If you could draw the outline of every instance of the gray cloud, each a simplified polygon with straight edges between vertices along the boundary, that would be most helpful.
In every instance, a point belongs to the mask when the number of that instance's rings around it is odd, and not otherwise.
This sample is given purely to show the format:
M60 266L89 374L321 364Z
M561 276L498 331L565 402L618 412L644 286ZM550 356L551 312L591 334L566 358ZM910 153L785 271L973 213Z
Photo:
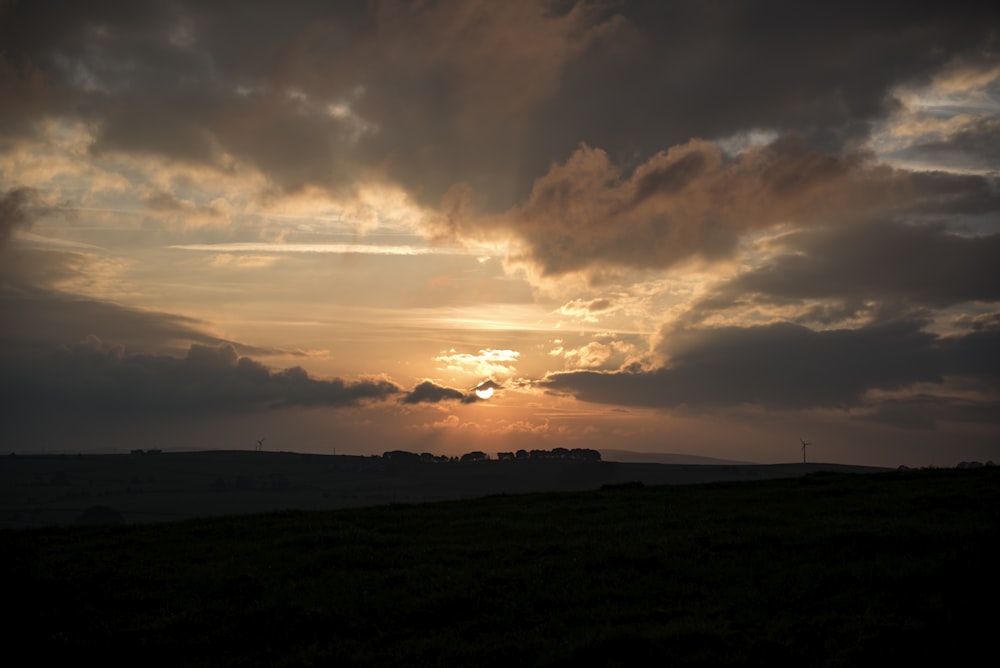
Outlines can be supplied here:
M932 161L936 164L945 164L960 167L970 166L993 170L1000 168L1000 116L978 118L969 126L962 129L946 138L918 143L908 148L905 152L906 156Z
M817 331L789 323L749 327L700 328L665 332L660 351L669 358L666 366L655 370L605 373L584 371L551 374L540 384L548 390L573 394L582 401L666 408L685 406L697 409L742 405L750 405L772 409L796 409L817 407L846 408L865 405L869 390L898 390L920 383L939 384L952 375L970 378L1000 387L1000 329L988 329L951 337L938 336L925 330L921 322L913 320L874 324L857 329Z
M785 304L791 302L806 303L811 300L834 300L840 303L840 317L851 317L862 307L870 308L873 302L939 308L974 301L991 302L1000 301L1000 234L959 234L941 224L911 224L883 221L871 224L796 231L779 239L781 252L762 267L742 274L721 286L693 308L698 317L742 303Z
M65 343L83 340L92 334L103 341L113 341L132 350L162 354L183 352L193 343L210 346L229 343L206 332L207 324L200 320L174 314L129 308L108 302L84 299L63 293L37 289L23 289L16 292L0 295L0 344L6 352L22 351L26 353L53 348ZM243 354L273 354L279 351L234 343Z
M334 189L346 186L360 167L402 183L422 201L435 205L457 182L471 183L485 207L501 211L522 198L552 161L565 159L581 141L602 148L622 164L696 137L719 138L751 129L795 130L812 145L835 151L867 134L869 122L890 110L893 85L923 79L959 57L997 60L989 45L999 17L986 2L937 4L845 2L826 8L776 0L749 5L725 2L532 2L329 3L304 0L281 3L203 3L156 0L77 3L41 0L4 5L0 32L5 54L0 64L1 135L17 137L41 117L80 117L99 129L93 151L152 153L184 161L216 164L221 150L251 162L286 189L312 183Z
M727 158L715 144L696 140L657 154L627 174L613 164L606 152L584 146L536 181L529 199L509 215L492 218L493 225L511 227L526 243L526 258L548 275L615 267L664 268L694 256L713 259L731 256L740 238L748 232L790 222L807 226L852 223L901 212L932 214L940 211L978 213L1000 211L1000 199L991 181L983 177L934 174L916 175L878 163L862 152L832 154L816 152L797 137L784 137L769 145L748 149L736 158Z
M225 341L207 332L208 322L176 314L133 308L67 293L52 287L60 281L85 275L86 260L80 253L54 250L42 250L9 243L3 245L15 228L28 228L43 209L38 203L42 195L33 189L23 188L8 191L0 199L0 339L0 354L32 354L93 336L142 353L181 354L193 344L212 346L233 345L241 354L258 355L297 353Z
M436 403L453 400L468 403L476 402L477 398L475 394L468 394L456 389L438 385L430 381L424 381L415 386L413 390L400 399L401 403L407 404L428 403Z
M36 204L37 194L32 188L11 188L0 195L0 251L4 251L15 229L28 227L33 219L34 215L33 210Z
M120 416L185 417L223 413L243 414L253 411L294 407L338 407L354 405L362 401L384 399L400 392L400 388L387 380L364 380L349 382L341 379L323 380L311 377L299 366L273 372L252 358L240 356L232 344L206 345L192 344L184 357L144 354L127 354L122 345L105 345L95 336L90 336L79 343L49 351L15 357L7 355L0 358L5 379L3 402L20 421L56 416L101 415L110 420Z
M946 395L919 393L911 397L881 400L871 410L853 415L854 419L884 424L903 429L924 430L934 430L939 428L942 422L994 424L1000 423L1000 412L996 408L996 402L988 396L980 399L950 397Z
M64 281L82 276L85 259L80 253L24 248L13 245L2 252L0 267L0 290L28 293L38 288L47 288Z
M754 4L717 2L630 2L616 6L635 33L626 55L613 60L606 51L590 52L570 65L560 94L548 100L531 137L553 156L565 155L580 140L607 150L620 161L649 146L665 147L680 144L692 137L718 138L749 129L795 130L813 145L833 151L867 136L870 121L884 116L894 105L891 94L894 84L919 80L960 53L985 51L995 62L996 53L990 51L990 35L998 20L998 12L977 2L945 7L928 3L880 2L876 8L860 1L808 7L799 3L771 1Z

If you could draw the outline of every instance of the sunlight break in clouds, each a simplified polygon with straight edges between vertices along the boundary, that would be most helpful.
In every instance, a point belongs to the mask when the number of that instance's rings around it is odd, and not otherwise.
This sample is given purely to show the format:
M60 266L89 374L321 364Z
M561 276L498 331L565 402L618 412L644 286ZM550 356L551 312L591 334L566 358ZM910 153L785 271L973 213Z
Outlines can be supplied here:
M512 350L504 350L484 349L475 354L457 352L453 349L436 356L435 361L444 364L441 370L472 376L487 377L508 377L516 372L515 364L520 356L519 352Z

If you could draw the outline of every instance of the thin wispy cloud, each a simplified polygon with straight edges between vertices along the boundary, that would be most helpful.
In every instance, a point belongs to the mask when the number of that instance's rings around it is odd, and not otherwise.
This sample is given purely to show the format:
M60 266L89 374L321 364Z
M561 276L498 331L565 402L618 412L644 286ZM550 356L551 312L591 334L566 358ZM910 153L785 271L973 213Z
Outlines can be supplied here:
M352 244L238 242L212 244L186 244L170 245L170 249L232 253L299 253L344 254L393 255L413 256L424 255L456 255L480 257L483 253L479 250L456 247L415 246L403 245Z

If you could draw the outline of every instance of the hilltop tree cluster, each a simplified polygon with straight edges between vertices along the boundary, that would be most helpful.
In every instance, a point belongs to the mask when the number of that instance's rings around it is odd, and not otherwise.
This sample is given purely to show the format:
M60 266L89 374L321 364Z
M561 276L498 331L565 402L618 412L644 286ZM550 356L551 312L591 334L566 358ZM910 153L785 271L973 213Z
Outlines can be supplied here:
M585 461L601 461L601 455L599 451L587 448L576 448L570 449L558 447L551 450L533 449L529 451L521 449L513 453L509 452L498 452L496 457L500 460L548 460L555 459Z
M558 447L551 450L534 449L530 450L521 449L514 452L497 452L496 460L503 461L569 460L594 462L601 461L601 453L595 449L579 448L570 449ZM416 453L400 450L383 452L382 459L387 462L398 463L425 463L488 461L492 458L484 451L474 451L466 453L459 457L450 457L443 455L434 455L430 453Z
M383 453L382 459L388 462L399 463L438 463L458 460L456 458L443 455L434 455L430 453L416 453L400 450L387 451Z

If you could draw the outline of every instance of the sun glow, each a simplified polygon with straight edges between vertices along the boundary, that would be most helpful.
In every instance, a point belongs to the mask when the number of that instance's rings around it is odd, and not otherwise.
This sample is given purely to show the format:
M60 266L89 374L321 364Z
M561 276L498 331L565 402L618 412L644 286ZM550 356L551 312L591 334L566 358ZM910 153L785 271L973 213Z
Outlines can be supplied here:
M494 388L491 386L485 386L487 387L476 388L475 393L478 398L482 400L486 400L492 397L494 393Z

